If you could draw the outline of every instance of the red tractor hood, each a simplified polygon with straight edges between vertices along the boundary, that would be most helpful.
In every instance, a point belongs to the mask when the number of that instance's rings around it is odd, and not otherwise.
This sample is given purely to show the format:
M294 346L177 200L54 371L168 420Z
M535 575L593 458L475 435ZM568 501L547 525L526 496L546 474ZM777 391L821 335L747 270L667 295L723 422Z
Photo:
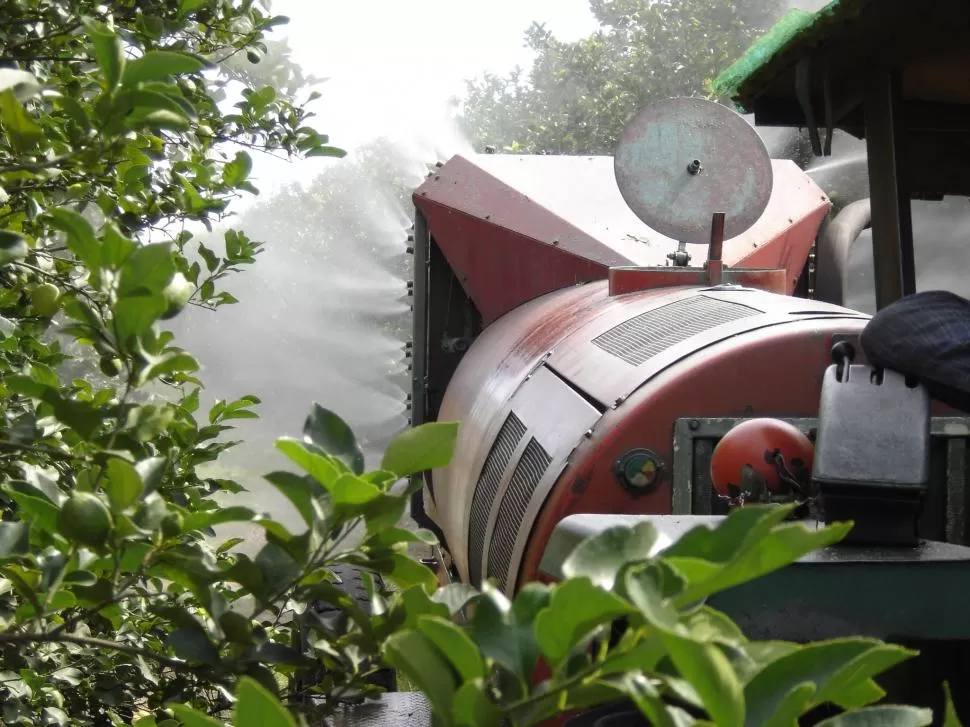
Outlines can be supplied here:
M493 155L456 156L430 174L414 194L414 202L427 221L429 231L487 325L517 306L551 291L583 282L607 278L609 268L625 266L656 267L667 265L667 254L676 250L679 243L652 230L639 220L624 202L614 176L612 157ZM832 204L822 190L790 160L773 160L774 185L770 201L760 219L747 231L723 244L723 261L729 267L786 269L790 292L804 266L819 225ZM695 266L706 260L706 246L687 245Z

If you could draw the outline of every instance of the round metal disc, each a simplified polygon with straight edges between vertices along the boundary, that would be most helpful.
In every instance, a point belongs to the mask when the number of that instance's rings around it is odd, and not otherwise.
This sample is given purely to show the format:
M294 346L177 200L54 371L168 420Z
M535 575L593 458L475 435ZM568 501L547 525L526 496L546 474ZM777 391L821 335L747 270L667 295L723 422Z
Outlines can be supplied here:
M724 239L733 238L751 227L763 213L771 194L773 179L771 160L761 137L742 117L721 104L696 98L674 98L649 105L640 112L627 127L619 140L614 157L615 176L622 196L636 215L652 229L679 242L706 244L710 242L712 217L717 212L725 213Z

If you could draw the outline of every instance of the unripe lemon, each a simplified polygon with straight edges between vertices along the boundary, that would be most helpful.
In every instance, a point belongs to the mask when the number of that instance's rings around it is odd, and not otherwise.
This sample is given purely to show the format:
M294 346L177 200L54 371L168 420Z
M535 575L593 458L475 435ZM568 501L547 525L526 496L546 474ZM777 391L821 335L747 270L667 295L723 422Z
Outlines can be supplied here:
M178 272L173 277L163 292L167 304L167 308L162 318L167 320L173 318L183 309L194 292L194 288L185 277L182 273Z
M101 358L99 362L99 367L102 373L107 377L111 378L119 374L122 369L122 363L120 359L106 355Z
M184 520L181 514L177 512L172 512L165 517L161 523L161 530L163 535L167 538L173 538L181 533L184 525Z
M60 307L60 298L61 294L58 287L50 283L44 283L34 288L31 292L31 303L37 315L49 318L56 314Z
M61 533L71 540L88 546L95 547L103 545L109 537L113 525L110 512L105 504L94 494L86 492L75 492L64 505L59 513L57 522Z

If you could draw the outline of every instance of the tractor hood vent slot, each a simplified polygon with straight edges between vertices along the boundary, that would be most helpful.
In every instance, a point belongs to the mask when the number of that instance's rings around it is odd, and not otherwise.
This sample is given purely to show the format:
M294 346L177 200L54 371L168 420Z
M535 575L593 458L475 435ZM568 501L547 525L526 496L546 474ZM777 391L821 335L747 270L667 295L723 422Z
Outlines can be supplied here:
M487 577L497 579L500 590L504 591L507 585L514 546L527 509L536 488L552 460L550 456L534 438L529 441L517 465L502 498L492 534L487 563Z
M762 311L749 306L700 295L695 295L659 307L634 317L601 334L591 341L594 345L633 366L639 366L663 351L694 336L723 324L762 313Z
M479 477L471 507L468 540L469 546L468 557L470 581L477 586L481 584L481 564L487 526L492 505L505 471L519 443L526 433L526 426L514 413L510 413L503 425L486 459Z

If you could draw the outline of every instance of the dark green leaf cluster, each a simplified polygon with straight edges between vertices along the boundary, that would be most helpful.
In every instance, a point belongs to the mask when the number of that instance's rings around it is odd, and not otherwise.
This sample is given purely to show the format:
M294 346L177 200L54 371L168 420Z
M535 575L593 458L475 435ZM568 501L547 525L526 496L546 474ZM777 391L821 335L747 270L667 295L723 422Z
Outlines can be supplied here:
M468 598L475 612L463 625L453 623L435 609L418 616L415 626L392 636L385 646L388 660L408 675L430 696L442 725L533 725L559 713L623 699L629 699L653 725L794 726L798 718L821 704L835 704L846 712L824 723L829 726L858 724L929 725L931 711L902 706L871 706L885 695L872 678L915 653L871 639L851 638L808 644L748 641L728 617L705 604L707 597L785 566L808 552L841 540L850 524L811 530L801 523L784 522L792 508L758 505L734 511L716 530L701 525L662 550L650 523L612 528L581 543L563 565L564 580L555 585L527 584L511 602L491 586Z

